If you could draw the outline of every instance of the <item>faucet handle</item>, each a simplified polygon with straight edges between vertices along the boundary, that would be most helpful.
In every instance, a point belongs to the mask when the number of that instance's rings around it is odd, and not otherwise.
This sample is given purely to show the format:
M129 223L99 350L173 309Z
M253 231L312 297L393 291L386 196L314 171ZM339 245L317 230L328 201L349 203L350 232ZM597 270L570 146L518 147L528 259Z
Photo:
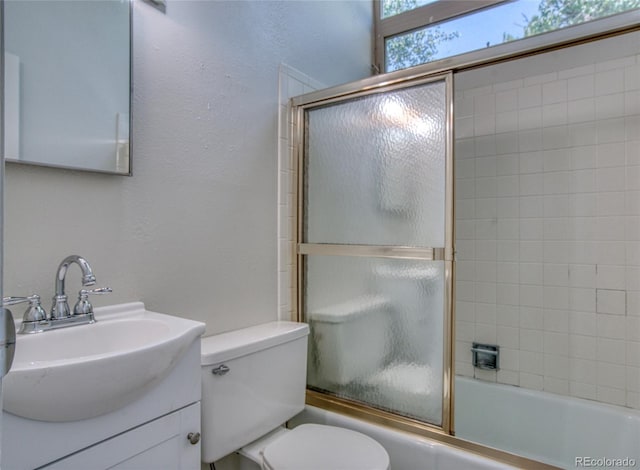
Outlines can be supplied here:
M73 315L81 315L93 313L93 307L89 301L88 298L89 295L98 295L110 293L113 291L111 287L103 287L89 290L85 289L80 289L78 300L74 307Z
M2 306L4 307L13 305L29 301L28 297L9 296L7 297L3 297L2 302Z
M2 302L3 306L9 306L25 302L29 302L29 305L23 316L23 322L36 322L46 320L46 313L41 304L39 295L34 294L26 297L3 297Z
M85 295L97 295L111 293L113 292L113 289L109 287L103 287L101 288L97 288L88 290L84 289L81 289L79 293L80 296Z

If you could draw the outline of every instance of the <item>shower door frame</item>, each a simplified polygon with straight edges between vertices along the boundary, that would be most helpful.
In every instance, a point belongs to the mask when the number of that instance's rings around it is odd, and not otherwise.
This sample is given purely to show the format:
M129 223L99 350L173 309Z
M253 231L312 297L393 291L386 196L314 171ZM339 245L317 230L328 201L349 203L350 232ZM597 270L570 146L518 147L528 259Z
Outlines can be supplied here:
M443 361L443 386L441 427L385 411L354 401L307 389L307 403L347 414L405 431L427 436L435 434L453 435L453 393L454 381L453 366L454 360L453 327L454 247L453 174L453 72L426 75L389 80L384 76L375 77L365 88L358 82L292 99L291 113L294 124L293 146L294 200L295 209L294 223L295 231L293 243L296 262L293 283L293 318L297 321L303 321L304 299L302 294L305 281L305 255L325 255L403 259L444 262ZM382 94L398 90L438 82L445 84L445 109L446 117L445 128L444 215L445 247L386 246L304 243L304 208L306 195L304 191L305 146L306 123L305 116L307 110L376 94Z

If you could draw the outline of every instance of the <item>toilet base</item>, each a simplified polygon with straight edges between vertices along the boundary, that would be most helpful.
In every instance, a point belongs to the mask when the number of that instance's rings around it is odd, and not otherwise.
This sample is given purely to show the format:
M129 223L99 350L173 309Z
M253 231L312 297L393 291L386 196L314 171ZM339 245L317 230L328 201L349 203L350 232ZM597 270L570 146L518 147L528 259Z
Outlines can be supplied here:
M257 463L239 454L239 452L234 452L214 462L216 470L262 470L260 464ZM210 470L210 464L202 463L201 470Z

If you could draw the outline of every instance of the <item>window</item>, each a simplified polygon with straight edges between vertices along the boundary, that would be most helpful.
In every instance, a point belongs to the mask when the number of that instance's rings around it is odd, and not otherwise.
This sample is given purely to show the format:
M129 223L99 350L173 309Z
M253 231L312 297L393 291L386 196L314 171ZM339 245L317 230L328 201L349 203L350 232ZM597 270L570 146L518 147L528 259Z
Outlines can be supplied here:
M384 65L384 71L390 72L433 61L580 24L634 9L640 8L640 0L517 0L512 2L478 1L473 2L444 0L426 3L422 0L382 0L378 22L377 60Z
M396 15L403 12L412 10L428 4L435 2L439 0L417 0L413 1L397 0L382 0L382 5L381 14L382 18L385 18Z

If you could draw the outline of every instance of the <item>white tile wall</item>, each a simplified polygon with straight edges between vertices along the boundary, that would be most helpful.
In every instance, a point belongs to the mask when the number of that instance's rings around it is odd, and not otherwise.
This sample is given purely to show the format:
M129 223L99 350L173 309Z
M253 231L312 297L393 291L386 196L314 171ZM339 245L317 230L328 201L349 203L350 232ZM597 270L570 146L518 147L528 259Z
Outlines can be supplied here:
M456 75L455 114L457 293L457 374L637 408L640 404L640 94L640 35L636 33L606 40L607 47L586 45L536 57ZM496 343L501 347L501 369L497 374L472 369L468 349L473 341ZM567 64L567 70L552 70L552 64Z
M280 63L279 76L278 147L279 164L278 183L278 274L278 292L279 320L290 320L292 313L291 299L293 290L291 275L293 271L293 222L294 218L293 190L294 192L293 157L291 137L294 131L294 124L291 120L289 102L290 98L324 88L323 84L290 66Z

